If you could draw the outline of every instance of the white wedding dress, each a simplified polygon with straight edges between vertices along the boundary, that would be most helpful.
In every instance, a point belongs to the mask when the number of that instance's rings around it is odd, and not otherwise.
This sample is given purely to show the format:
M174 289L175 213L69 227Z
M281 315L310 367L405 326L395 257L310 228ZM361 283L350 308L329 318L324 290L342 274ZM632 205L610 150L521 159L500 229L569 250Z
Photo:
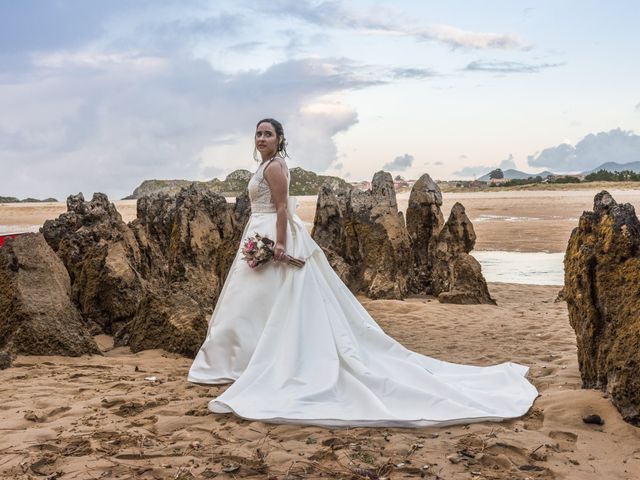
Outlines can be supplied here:
M309 424L328 426L381 426L414 427L463 423L519 417L527 412L539 392L525 377L528 367L513 363L482 367L463 365L442 361L408 350L381 329L331 268L323 252L311 237L295 211L295 198L290 198L286 250L291 256L306 259L306 265L299 269L277 261L252 269L243 261L239 247L212 315L207 336L189 371L188 380L195 383L214 384L235 382L220 395L209 402L209 410L218 413L232 412L243 418L268 422ZM243 239L257 232L276 240L276 215L269 188L263 178L263 163L248 183L252 213L243 234Z

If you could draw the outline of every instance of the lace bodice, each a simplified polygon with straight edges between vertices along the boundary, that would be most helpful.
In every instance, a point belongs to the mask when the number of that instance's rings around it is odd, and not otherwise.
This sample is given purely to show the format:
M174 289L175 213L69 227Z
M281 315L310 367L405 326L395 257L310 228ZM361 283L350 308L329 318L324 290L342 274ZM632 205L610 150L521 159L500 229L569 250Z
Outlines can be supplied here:
M276 213L276 208L271 196L271 192L268 184L263 175L264 169L269 162L268 161L261 164L255 173L251 178L248 185L248 191L251 203L251 208L253 213ZM287 174L287 193L290 182L290 177L289 172L285 162L285 167Z

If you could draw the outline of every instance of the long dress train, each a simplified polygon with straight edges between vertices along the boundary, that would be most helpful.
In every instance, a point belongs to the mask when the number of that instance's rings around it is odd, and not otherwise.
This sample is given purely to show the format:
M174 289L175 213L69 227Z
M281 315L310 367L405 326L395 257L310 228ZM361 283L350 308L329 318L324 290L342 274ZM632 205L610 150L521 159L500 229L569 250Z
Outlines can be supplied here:
M209 410L218 413L233 412L243 418L268 422L309 424L328 426L389 426L412 427L463 423L519 417L527 412L539 392L525 377L529 368L511 362L485 367L463 365L442 361L408 350L381 329L334 272L321 249L311 237L295 211L295 198L290 197L286 249L290 255L307 260L301 270L276 261L252 270L242 259L239 247L212 315L207 336L190 369L188 380L195 383L214 384L235 382L220 395L209 402ZM276 239L276 215L269 189L262 175L263 163L248 183L252 212L243 234L242 239L256 232Z

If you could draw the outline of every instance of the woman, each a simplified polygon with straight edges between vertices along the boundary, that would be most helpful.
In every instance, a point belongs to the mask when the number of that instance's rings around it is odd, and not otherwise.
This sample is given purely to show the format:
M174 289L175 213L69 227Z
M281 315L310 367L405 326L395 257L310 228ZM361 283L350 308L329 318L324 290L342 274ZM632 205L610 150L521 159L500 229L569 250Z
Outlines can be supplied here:
M488 367L467 366L441 361L410 351L384 333L331 268L320 247L313 241L295 211L295 202L288 197L289 174L286 162L286 143L282 125L272 118L258 121L254 144L263 160L248 185L252 212L242 238L258 233L275 240L275 258L283 261L287 254L307 261L299 270L280 261L252 269L242 260L240 249L233 262L210 321L208 334L189 372L188 381L205 384L234 383L222 394L209 402L209 410L218 413L233 412L244 418L265 421L337 426L396 426L413 427L462 423L518 417L527 412L537 395L536 389L525 378L528 368L512 362Z

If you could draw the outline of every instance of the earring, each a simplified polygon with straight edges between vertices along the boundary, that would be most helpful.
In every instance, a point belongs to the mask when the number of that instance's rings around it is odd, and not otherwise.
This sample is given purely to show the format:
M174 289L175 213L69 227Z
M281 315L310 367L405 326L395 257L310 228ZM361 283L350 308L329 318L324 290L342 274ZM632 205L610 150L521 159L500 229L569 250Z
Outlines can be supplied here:
M254 146L254 150L253 155L254 161L258 162L257 148L258 147Z

